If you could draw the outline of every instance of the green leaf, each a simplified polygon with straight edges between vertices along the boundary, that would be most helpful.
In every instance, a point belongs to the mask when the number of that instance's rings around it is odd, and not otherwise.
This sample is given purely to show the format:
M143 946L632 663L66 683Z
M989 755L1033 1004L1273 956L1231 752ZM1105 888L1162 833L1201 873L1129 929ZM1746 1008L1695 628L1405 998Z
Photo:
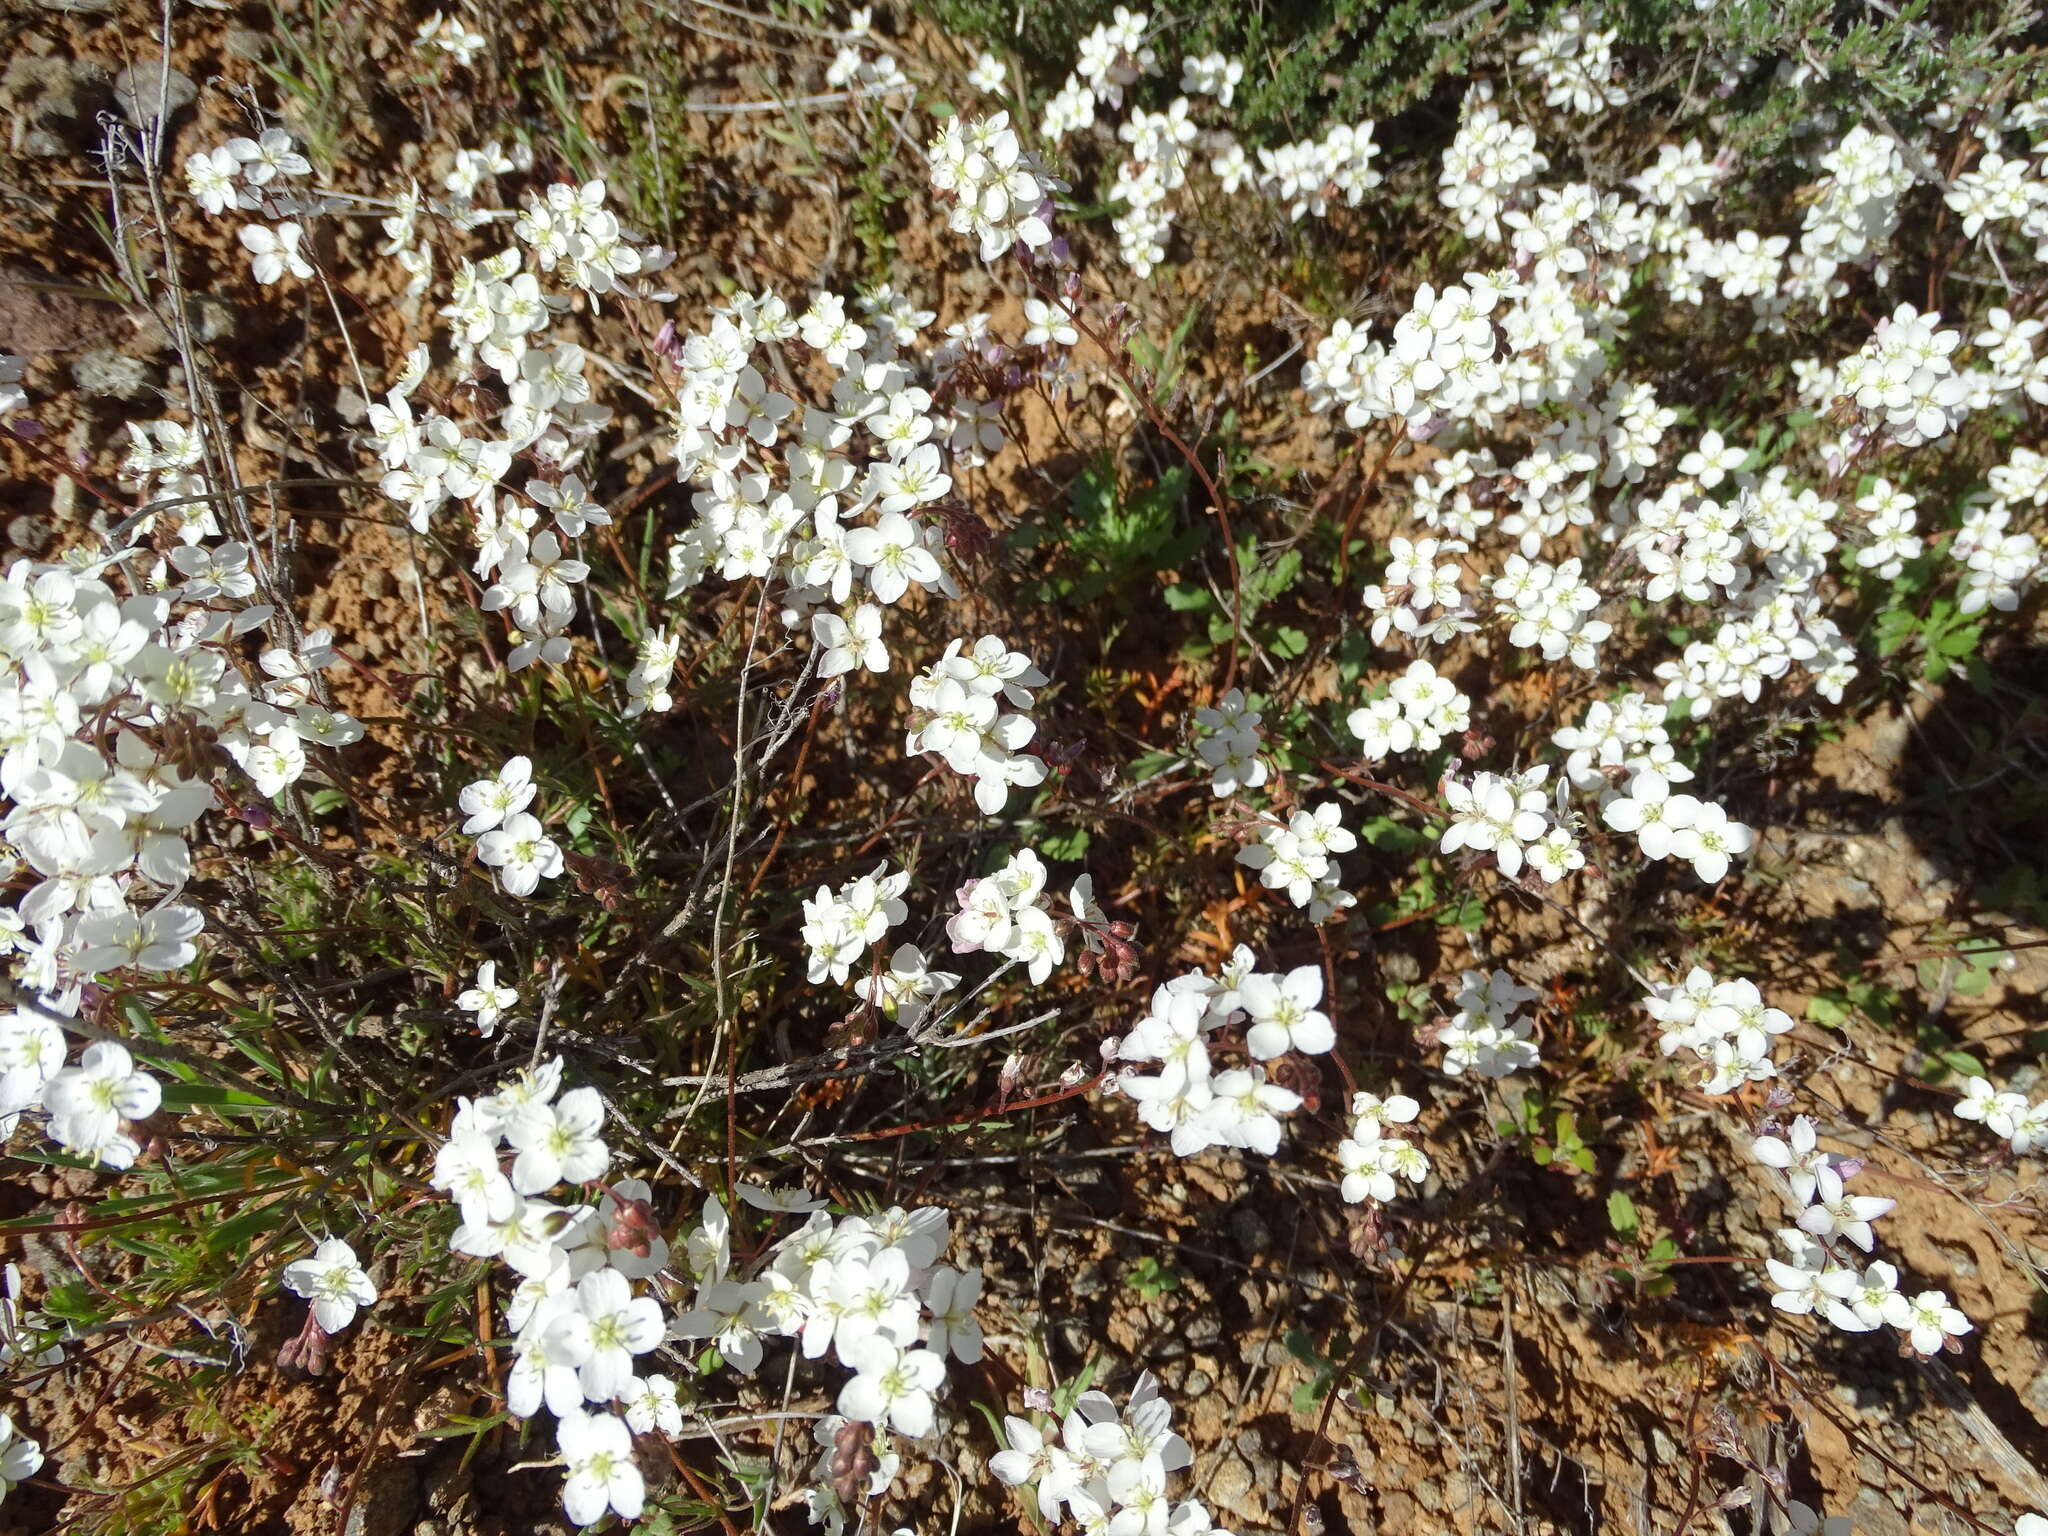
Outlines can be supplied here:
M1369 819L1358 828L1357 835L1370 847L1377 851L1398 856L1409 855L1431 845L1432 841L1425 833L1394 820L1390 817L1382 815Z
M1214 596L1205 588L1182 584L1178 584L1166 589L1163 596L1168 608L1178 612L1200 611L1214 605Z
M240 1090L200 1083L164 1085L161 1095L162 1108L182 1112L201 1107L222 1110L237 1108L275 1109L280 1107L267 1100ZM147 1053L138 1051L137 1056L143 1056Z
M1640 1217L1630 1196L1625 1191L1614 1190L1607 1199L1607 1211L1611 1228L1617 1236L1632 1241L1640 1232Z
M1960 1049L1940 1051L1935 1057L1949 1072L1957 1076L1968 1078L1985 1078L1987 1074L1983 1064L1972 1055Z
M1053 860L1070 862L1080 859L1090 845L1092 834L1085 828L1074 828L1066 832L1046 835L1038 844L1042 855Z
M1853 1015L1854 1010L1845 993L1839 990L1831 989L1813 996L1805 1010L1805 1017L1826 1027L1839 1028L1845 1027Z
M1276 629L1269 640L1268 647L1275 655L1283 659L1292 659L1303 655L1308 647L1308 636L1302 631L1292 627L1283 626Z
M1129 777L1135 782L1142 783L1168 771L1184 761L1179 753L1156 751L1144 754L1132 762L1128 768Z

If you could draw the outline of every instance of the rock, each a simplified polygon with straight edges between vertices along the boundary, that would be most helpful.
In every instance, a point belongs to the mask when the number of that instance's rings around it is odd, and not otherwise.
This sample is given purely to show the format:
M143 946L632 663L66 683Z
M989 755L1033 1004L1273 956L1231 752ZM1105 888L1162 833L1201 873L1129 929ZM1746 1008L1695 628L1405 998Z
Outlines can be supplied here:
M394 1459L380 1462L371 1468L350 1510L344 1529L344 1536L396 1536L412 1530L419 1492L417 1472L413 1463Z
M1860 1536L1909 1536L1909 1524L1892 1503L1874 1488L1866 1486L1857 1493L1847 1513L1853 1528Z
M1253 1476L1251 1468L1239 1457L1232 1455L1218 1461L1207 1485L1208 1496L1216 1506L1238 1516L1247 1515L1246 1501L1251 1498L1253 1490Z
M1265 1220L1255 1208L1248 1204L1237 1207L1230 1215L1229 1226L1233 1241L1248 1258L1256 1257L1270 1249L1272 1242L1271 1230Z
M47 519L39 515L26 513L9 520L6 526L5 535L9 545L33 557L40 557L49 549L55 535L55 519Z
M41 157L66 156L76 151L66 134L80 133L82 123L87 126L106 92L107 76L97 63L23 53L11 59L0 77L0 112L11 119L15 146L22 154Z
M190 294L185 306L187 328L195 345L209 345L230 336L235 329L237 312L233 305L212 295ZM175 340L153 313L144 312L137 318L134 350L146 356L175 349Z
M468 1503L475 1470L459 1453L439 1460L427 1467L424 1479L424 1496L427 1507L438 1514L452 1514Z
M2021 1394L2021 1399L2038 1419L2048 1423L2048 1368L2044 1368L2033 1377Z
M1078 1361L1087 1359L1093 1347L1093 1329L1084 1319L1069 1318L1055 1325L1060 1344L1071 1359Z
M90 396L132 400L147 392L149 384L149 365L125 353L109 348L100 348L83 354L72 362L70 372L79 389Z
M138 128L150 127L160 119L168 120L197 99L198 88L191 78L176 69L167 69L161 61L148 61L126 67L115 77L113 91L116 104L131 124Z

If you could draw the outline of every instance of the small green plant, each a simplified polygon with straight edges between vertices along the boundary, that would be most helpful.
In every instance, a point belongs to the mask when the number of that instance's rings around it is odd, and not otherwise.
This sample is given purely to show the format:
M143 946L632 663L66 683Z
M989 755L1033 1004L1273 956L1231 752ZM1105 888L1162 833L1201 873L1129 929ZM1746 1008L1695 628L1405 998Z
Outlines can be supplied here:
M1945 595L1930 602L1924 613L1914 611L1907 598L1881 611L1872 623L1874 648L1879 657L1889 659L1903 655L1918 660L1920 675L1930 682L1942 683L1953 669L1968 668L1978 655L1983 636L1982 618L1962 615L1956 602Z
M1583 1141L1575 1111L1560 1107L1552 1108L1541 1091L1533 1087L1524 1092L1509 1117L1497 1122L1497 1133L1521 1146L1539 1167L1557 1168L1575 1174L1593 1174L1596 1165L1592 1149Z
M1174 467L1152 483L1130 489L1120 488L1113 463L1105 456L1090 463L1075 481L1069 496L1069 519L1060 533L1066 547L1049 574L1030 584L1038 601L1069 600L1090 603L1107 598L1123 613L1137 606L1143 580L1188 560L1207 538L1207 526L1186 524L1182 513L1192 475L1184 465ZM1011 548L1022 551L1052 544L1056 535L1050 527L1028 522L1012 533Z
M861 157L854 175L855 196L849 217L861 248L863 272L869 288L878 288L888 283L897 247L890 225L889 210L906 195L893 174L897 159L893 125L888 112L879 104L869 107L863 132Z
M1181 1288L1185 1279L1177 1269L1153 1256L1146 1256L1133 1263L1126 1272L1126 1284L1146 1301L1154 1301Z
M1607 1214L1616 1241L1617 1257L1609 1272L1616 1281L1629 1284L1638 1296L1661 1297L1669 1294L1676 1285L1669 1272L1680 1251L1671 1233L1646 1227L1638 1207L1625 1191L1615 1190L1608 1195Z
M1326 1350L1317 1348L1310 1333L1305 1328L1295 1327L1287 1331L1284 1341L1288 1353L1309 1371L1308 1379L1297 1384L1290 1394L1290 1406L1296 1414L1312 1413L1339 1383L1345 1361L1351 1353L1350 1341L1341 1333L1332 1337Z

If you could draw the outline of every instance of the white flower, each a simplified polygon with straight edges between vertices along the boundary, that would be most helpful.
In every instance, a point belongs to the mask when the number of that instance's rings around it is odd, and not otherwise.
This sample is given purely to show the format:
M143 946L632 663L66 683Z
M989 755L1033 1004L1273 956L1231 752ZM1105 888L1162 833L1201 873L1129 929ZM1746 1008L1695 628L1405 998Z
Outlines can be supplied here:
M1079 1486L1069 1477L1072 1460L1061 1446L1056 1426L1042 1429L1030 1420L1007 1414L1004 1419L1003 1437L1007 1448L989 1458L989 1470L1000 1482L1012 1487L1035 1483L1040 1515L1050 1523L1058 1520L1065 1493Z
M244 137L231 138L224 147L234 160L241 164L244 176L251 185L262 186L278 176L302 176L310 173L311 167L305 157L294 150L291 135L280 128L269 128L254 140Z
M34 1476L41 1468L44 1458L40 1443L19 1433L9 1415L0 1412L0 1497L4 1497L16 1485Z
M283 1282L287 1289L313 1302L313 1316L319 1327L327 1333L339 1333L352 1323L359 1307L372 1305L377 1299L377 1289L359 1263L352 1247L342 1239L328 1238L318 1244L312 1257L288 1264L283 1271Z
M1711 885L1726 875L1733 857L1747 853L1754 841L1754 831L1746 825L1731 821L1722 807L1714 802L1697 802L1691 821L1675 830L1670 839L1670 853L1678 859L1691 862L1699 879Z
M696 1308L677 1317L669 1328L673 1336L685 1339L708 1339L714 1342L728 1366L750 1375L761 1363L763 1351L759 1335L768 1327L768 1319L756 1304L758 1285L746 1285L731 1279L716 1279L701 1287Z
M464 1222L479 1226L504 1221L514 1214L519 1198L501 1168L495 1136L457 1129L437 1152L431 1183L461 1203Z
M1766 1267L1775 1290L1770 1301L1775 1309L1797 1315L1817 1312L1838 1328L1853 1332L1868 1331L1869 1327L1846 1303L1857 1290L1858 1279L1854 1271L1833 1264L1822 1247L1803 1232L1783 1229L1777 1234L1792 1256L1791 1263L1768 1257Z
M496 961L488 960L479 965L474 986L459 994L456 1000L458 1008L476 1014L480 1034L487 1039L493 1035L497 1022L504 1012L518 1004L518 994L515 988L498 985L496 981Z
M1335 1034L1330 1019L1315 1007L1323 995L1323 975L1318 965L1303 965L1281 976L1259 973L1245 978L1239 990L1239 1003L1252 1020L1246 1035L1246 1047L1256 1060L1268 1060L1292 1050L1307 1054L1322 1054L1334 1048Z
M573 1306L557 1313L546 1326L545 1345L551 1363L575 1366L585 1400L602 1404L627 1393L633 1378L633 1358L657 1347L665 1332L659 1304L650 1296L633 1297L630 1281L616 1270L607 1268L588 1272L576 1283Z
M1658 861L1675 852L1675 834L1691 825L1700 810L1700 802L1688 794L1671 794L1669 777L1647 766L1634 773L1626 795L1610 799L1601 809L1602 819L1615 830L1634 833L1645 856Z
M1972 1325L1963 1313L1949 1304L1945 1291L1927 1290L1910 1297L1900 1292L1893 1292L1882 1302L1881 1315L1886 1323L1905 1334L1912 1349L1921 1355L1930 1357L1940 1352L1947 1338L1960 1336L1972 1330Z
M522 1196L541 1193L564 1181L581 1184L602 1177L611 1155L600 1137L605 1111L596 1088L579 1087L564 1094L554 1105L532 1107L506 1127L507 1138L518 1151L511 1173L512 1185Z
M968 1365L980 1361L983 1351L983 1333L972 1313L982 1286L982 1274L977 1268L959 1272L944 1266L934 1269L927 1284L925 1302L930 1314L928 1347L942 1359L949 1354Z
M461 829L465 834L474 836L500 826L510 816L524 810L534 797L537 789L531 778L531 761L525 755L517 755L507 760L496 776L471 783L460 792L459 803L467 818Z
M590 1414L573 1410L559 1420L556 1439L567 1471L562 1494L563 1506L570 1519L581 1525L594 1524L610 1510L627 1520L638 1519L644 1507L645 1482L633 1459L631 1434L625 1421L611 1414Z
M78 1065L58 1072L42 1088L42 1102L52 1116L51 1133L64 1145L85 1150L110 1148L127 1139L121 1136L121 1122L142 1120L155 1112L161 1101L161 1086L147 1074L136 1069L128 1049L116 1042L102 1041L87 1045Z
M1760 1163L1786 1172L1794 1200L1802 1206L1811 1203L1819 1180L1819 1172L1830 1165L1831 1155L1817 1148L1815 1123L1807 1116L1798 1116L1786 1137L1766 1136L1757 1138L1751 1145L1751 1154Z
M1035 297L1027 297L1024 301L1024 311L1027 327L1022 339L1024 346L1073 346L1078 343L1079 334L1066 311Z
M934 1422L933 1395L945 1380L944 1358L928 1348L903 1349L881 1334L871 1334L839 1349L840 1359L857 1373L842 1389L837 1400L838 1411L851 1419L886 1427L917 1439L931 1432Z
M1897 1201L1883 1197L1846 1195L1840 1174L1833 1166L1819 1168L1817 1175L1817 1201L1800 1214L1797 1224L1801 1230L1818 1237L1839 1235L1868 1253L1874 1245L1874 1235L1870 1223L1893 1210Z
M303 232L299 223L286 221L274 227L260 224L245 225L239 233L240 244L250 253L252 274L258 283L267 286L275 283L287 272L301 279L311 278L315 271L300 252Z
M990 52L981 51L975 65L966 75L967 83L976 90L985 94L1001 93L1006 87L1007 72L1002 60Z
M191 154L184 164L190 192L208 214L217 215L240 203L237 174L241 165L226 146L222 145L211 151Z
M521 811L506 818L502 827L485 832L478 840L476 851L480 862L499 870L499 879L506 893L517 896L531 896L541 879L559 876L566 865L560 848L547 836L538 819Z
M844 547L848 559L866 569L866 579L871 590L881 603L892 604L902 599L913 581L922 586L938 585L942 572L936 560L925 547L914 525L902 513L891 511L881 516L873 526L853 528L845 534Z
M658 1432L673 1438L681 1434L684 1422L675 1384L668 1376L659 1373L636 1379L629 1387L622 1401L626 1423L636 1433L642 1434Z
M822 680L851 672L857 665L872 673L886 672L890 664L889 654L881 639L882 621L880 607L864 602L856 608L850 621L830 613L819 613L812 617L812 632L821 652L816 675Z

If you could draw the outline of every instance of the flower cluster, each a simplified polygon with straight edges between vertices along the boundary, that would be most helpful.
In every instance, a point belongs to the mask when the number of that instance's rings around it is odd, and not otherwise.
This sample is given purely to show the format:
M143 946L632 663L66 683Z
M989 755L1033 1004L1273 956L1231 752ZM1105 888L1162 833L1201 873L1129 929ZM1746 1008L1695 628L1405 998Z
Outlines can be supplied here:
M1213 1523L1204 1505L1193 1499L1174 1501L1167 1492L1169 1474L1189 1467L1194 1459L1186 1441L1171 1431L1172 1413L1153 1376L1144 1372L1135 1383L1123 1411L1099 1389L1081 1392L1058 1423L1005 1415L1005 1449L990 1459L990 1471L1006 1486L1031 1489L1039 1515L1056 1530L1070 1522L1078 1531L1157 1531L1179 1536L1230 1536Z
M954 198L948 219L954 232L976 236L982 260L992 260L1016 245L1035 250L1051 244L1052 234L1048 218L1051 195L1062 187L1021 144L1004 111L979 119L951 118L931 144L931 181L935 189Z
M823 885L803 905L803 938L810 948L808 978L814 985L829 979L840 986L846 984L852 968L892 927L905 921L909 910L902 897L909 884L908 872L889 873L886 861L872 872L844 883L837 891Z
M1421 1106L1413 1099L1399 1093L1383 1097L1362 1090L1351 1097L1351 1133L1338 1144L1338 1159L1342 1170L1341 1197L1352 1204L1370 1199L1384 1204L1396 1198L1402 1180L1417 1185L1429 1176L1430 1164L1426 1152L1406 1138L1388 1134L1388 1127L1408 1124L1416 1119Z
M2048 1146L2048 1098L2032 1102L2018 1092L1996 1089L1988 1079L1974 1076L1964 1080L1962 1097L1953 1108L1958 1118L1978 1122L2008 1142L2013 1155L2025 1155Z
M1343 887L1341 870L1333 856L1355 849L1357 838L1342 824L1342 807L1334 801L1294 812L1284 821L1270 815L1256 822L1256 838L1238 851L1236 862L1257 872L1262 887L1285 892L1294 906L1307 909L1311 922L1322 923L1354 904L1354 898Z
M140 1150L127 1125L155 1113L159 1089L118 1042L96 1042L76 1067L66 1068L63 1029L78 1014L86 982L124 972L176 972L195 959L204 918L178 895L192 875L195 826L215 800L238 807L248 795L282 797L314 767L311 750L346 746L362 736L358 722L324 707L319 673L336 660L326 631L303 632L258 596L268 581L261 557L239 542L208 542L213 525L185 519L165 559L138 544L153 531L148 507L116 529L122 548L58 565L16 560L0 579L0 774L10 803L0 823L0 850L28 882L0 931L32 1002L0 1016L0 1122L39 1105L50 1112L49 1129L65 1146L113 1167L128 1167ZM258 648L257 682L237 665L249 640L280 632L285 637ZM229 773L191 745L200 738L217 742L235 771ZM270 814L258 807L240 813L260 825Z
M1734 159L1695 138L1588 153L1584 123L1627 98L1599 12L1561 10L1520 45L1512 80L1472 84L1419 205L1463 254L1457 268L1404 278L1384 321L1335 320L1299 367L1307 402L1350 432L1399 525L1341 550L1331 633L1269 648L1279 572L1255 591L1233 542L1231 658L1219 697L1194 646L1160 694L1213 798L1197 849L1233 837L1256 927L1340 923L1356 902L1337 860L1388 823L1345 824L1353 788L1422 812L1427 887L1577 910L1630 911L1609 832L1713 885L1735 874L1758 834L1731 815L1746 769L1722 749L1750 707L1843 703L1867 636L2021 607L2043 577L2048 455L2018 444L2048 398L2047 327L2021 284L1943 270L1912 303L1886 292L1901 201L1939 167L1939 204L1994 265L2021 238L2048 260L2047 103L1941 112L1905 130L1812 122L1796 211L1752 216L1726 194ZM1038 666L1060 632L1006 618L982 561L1011 514L989 465L1037 397L1051 411L1102 382L1065 350L1098 336L1124 385L1121 312L1085 313L1087 238L1055 239L1056 175L1005 110L941 121L927 171L951 229L1023 286L944 328L923 291L743 290L691 321L664 317L666 252L628 229L605 182L539 184L534 148L507 140L422 153L404 189L363 200L427 333L361 405L358 449L414 541L470 551L491 674L603 660L527 684L602 692L604 742L651 760L724 636L743 645L732 793L678 796L739 820L779 805L749 780L805 723L896 721L938 795L979 808L944 856L978 873L912 927L914 854L801 882L807 986L849 990L906 1054L983 1043L981 1025L1067 962L1112 989L1138 974L1133 926L1108 920L1084 871L1060 901L1032 835L1073 757L1041 735ZM309 796L364 727L333 707L334 635L299 623L230 426L204 397L127 424L119 503L61 563L13 562L0 577L0 826L13 901L0 926L19 996L0 1020L0 1131L28 1116L69 1152L123 1170L165 1148L154 1037L103 1039L131 996L198 960L213 880L196 881L201 820L325 861ZM533 1066L455 1111L431 1166L454 1254L505 1263L506 1410L554 1416L566 1511L578 1524L655 1514L634 1436L682 1434L696 1376L760 1370L771 1348L836 1366L809 1508L834 1533L896 1474L897 1441L939 1428L951 1362L981 1359L980 1272L949 1267L943 1210L830 1215L808 1196L729 1187L670 1248L649 1184L613 1175L629 1112L534 1049ZM1221 52L1180 59L1178 96L1148 15L1117 7L1036 126L1053 144L1117 114L1102 192L1121 266L1142 279L1166 262L1178 218L1209 183L1298 221L1364 205L1383 178L1375 124L1333 121L1259 147L1218 126L1246 72ZM1063 1084L1120 1099L1181 1158L1219 1147L1276 1155L1288 1116L1321 1105L1319 1057L1337 1049L1337 945L1315 963L1259 971L1251 949L1157 985L1144 1015ZM1768 1265L1774 1307L1936 1354L1971 1329L1941 1290L1906 1291L1874 1248L1892 1200L1850 1191L1864 1170L1803 1117L1759 1127L1755 1160L1786 1175L1795 1213ZM1191 1457L1147 1375L1124 1406L1083 1390L1053 1423L1013 1416L990 1468L1052 1523L1119 1536L1211 1536L1207 1509L1166 1490ZM288 132L260 125L184 162L192 202L229 225L259 287L329 278L321 221L342 208ZM1721 1102L1780 1073L1772 1051L1793 1022L1751 981L1693 969L1643 1002L1675 1071ZM548 902L597 868L575 805L539 805L534 762L517 755L460 790L461 831L505 895ZM1416 1031L1452 1080L1540 1071L1536 1000L1475 933L1448 1013ZM1334 1155L1344 1202L1386 1205L1432 1176L1411 1097L1355 1091ZM1797 381L1781 415L1699 391L1639 340L1696 322L1735 327L1760 366ZM488 1042L515 1012L553 922L420 966ZM306 1339L349 1328L393 1262L328 1236L281 1277L310 1307ZM860 10L828 40L830 100L922 110L896 57ZM605 379L642 396L674 474L611 506ZM1955 1110L2026 1155L2048 1144L2048 1105L1972 1078ZM1316 767L1345 724L1367 763L1426 757L1416 792ZM603 575L629 511L667 570L626 600ZM436 11L413 39L443 77L480 59L484 35ZM39 1468L42 1450L0 1414L0 1496ZM952 954L994 956L978 982L934 966L941 922ZM21 359L0 358L0 412L23 405ZM1010 83L986 53L968 83L993 97ZM622 309L640 354L604 355ZM1007 975L984 1016L938 1032ZM0 1350L19 1360L11 1276Z
M521 1278L503 1306L515 1342L506 1384L507 1408L528 1418L545 1405L557 1419L557 1444L565 1466L564 1505L572 1520L589 1525L610 1509L630 1518L642 1508L645 1483L632 1461L628 1423L614 1408L633 1412L665 1378L639 1376L636 1361L660 1345L668 1330L659 1300L634 1288L666 1267L667 1249L647 1219L647 1186L631 1180L605 1185L613 1155L601 1137L606 1108L593 1087L562 1089L563 1063L556 1057L501 1083L495 1092L477 1100L462 1099L434 1162L430 1182L456 1204L462 1220L448 1240L453 1252L501 1260ZM295 1288L331 1309L342 1327L375 1293L344 1244L329 1243L286 1278ZM545 1198L563 1183L605 1190L598 1204L556 1204Z
M422 51L437 50L445 54L459 67L470 67L486 45L487 39L459 17L435 11L420 23L414 39L414 47Z
M541 880L561 876L566 864L559 845L547 835L542 821L525 808L533 802L537 788L531 778L531 761L525 755L510 757L496 776L468 784L460 793L459 805L467 817L460 830L476 839L477 860L495 871L501 887L510 895L533 896Z
M867 93L881 95L909 89L910 82L894 55L878 45L871 27L871 8L858 8L851 13L848 25L841 34L844 39L826 72L827 84L835 88L848 87L857 95Z
M1388 684L1386 693L1349 713L1347 727L1361 742L1363 757L1372 762L1396 754L1436 751L1447 737L1465 732L1470 724L1470 700L1427 661L1418 658Z
M1493 856L1501 873L1512 880L1526 867L1546 883L1555 883L1586 863L1577 838L1577 817L1567 809L1567 786L1562 780L1557 787L1554 819L1552 797L1544 791L1550 765L1541 764L1509 778L1482 770L1468 781L1446 779L1442 792L1451 819L1438 844L1446 855L1463 850Z
M1035 703L1030 690L1048 681L1025 656L993 636L985 636L968 649L964 640L953 640L942 657L914 678L908 691L914 722L906 742L907 754L931 753L940 757L952 771L974 779L976 804L987 815L1001 811L1013 787L1031 787L1043 782L1048 771L1042 758L1021 750L1036 732L1026 713ZM1006 703L1013 713L999 712Z
M1677 759L1666 725L1667 710L1638 691L1630 691L1613 700L1596 699L1588 705L1580 725L1561 727L1551 735L1551 745L1565 753L1564 777L1581 792L1605 788L1616 769L1630 776L1647 767L1659 772L1670 784L1690 781L1692 770Z
M1452 1017L1434 1032L1436 1042L1445 1048L1443 1071L1455 1077L1469 1071L1486 1078L1499 1078L1539 1066L1541 1058L1533 1037L1533 1019L1521 1009L1539 996L1538 990L1520 984L1505 970L1480 971L1464 970Z
M1305 965L1284 974L1255 972L1252 952L1241 946L1219 976L1189 971L1156 988L1148 1013L1105 1054L1120 1062L1158 1062L1159 1070L1148 1076L1126 1071L1114 1078L1114 1089L1133 1101L1146 1125L1169 1136L1174 1153L1185 1158L1215 1145L1249 1148L1270 1156L1279 1149L1280 1118L1302 1105L1299 1094L1269 1080L1262 1064L1291 1052L1312 1055L1330 1052L1337 1040L1330 1019L1319 1010L1324 984L1319 968ZM1217 1071L1208 1044L1217 1031L1244 1021L1244 1048L1253 1063L1246 1067Z
M252 275L260 285L269 286L288 274L303 280L315 275L303 251L305 231L300 219L325 210L325 200L291 191L291 182L311 174L311 166L285 130L275 127L262 130L257 137L235 137L206 152L195 152L184 162L188 188L194 200L210 215L221 215L230 210L261 213L270 222L245 223L238 232L239 243L249 255Z
M1726 876L1733 859L1747 853L1754 843L1754 829L1730 819L1722 805L1683 793L1672 793L1670 776L1654 767L1644 766L1634 770L1625 792L1611 791L1603 799L1600 815L1609 828L1634 835L1644 856L1655 861L1671 857L1692 864L1698 879L1711 884Z
M967 881L956 893L956 911L945 927L954 954L987 953L999 955L1010 964L1023 966L1033 984L1042 983L1065 958L1066 945L1059 922L1045 905L1047 870L1037 853L1028 848L1017 851L999 871ZM1086 917L1094 906L1087 885L1076 884L1070 905L1077 918Z
M1251 708L1241 689L1232 688L1212 705L1197 709L1194 722L1202 734L1195 741L1195 756L1211 774L1211 793L1222 799L1265 784L1269 776L1269 764L1260 756L1262 713Z
M1777 1075L1771 1052L1773 1039L1791 1030L1794 1022L1786 1012L1766 1004L1756 984L1742 977L1718 982L1705 968L1694 966L1677 986L1658 986L1644 1002L1645 1010L1663 1028L1658 1046L1666 1057L1689 1050L1698 1061L1697 1076L1700 1090L1717 1096Z
M1795 1226L1776 1233L1789 1259L1767 1258L1766 1267L1773 1287L1772 1306L1789 1315L1818 1315L1843 1332L1862 1333L1886 1324L1899 1332L1902 1349L1925 1356L1959 1348L1955 1341L1973 1326L1941 1290L1900 1291L1896 1267L1880 1259L1861 1269L1843 1258L1838 1244L1848 1243L1868 1254L1876 1241L1871 1223L1891 1211L1897 1202L1887 1197L1848 1195L1845 1183L1863 1169L1859 1160L1836 1157L1819 1149L1815 1125L1802 1115L1784 1134L1764 1134L1750 1148L1758 1163L1785 1172L1792 1200L1799 1211Z

